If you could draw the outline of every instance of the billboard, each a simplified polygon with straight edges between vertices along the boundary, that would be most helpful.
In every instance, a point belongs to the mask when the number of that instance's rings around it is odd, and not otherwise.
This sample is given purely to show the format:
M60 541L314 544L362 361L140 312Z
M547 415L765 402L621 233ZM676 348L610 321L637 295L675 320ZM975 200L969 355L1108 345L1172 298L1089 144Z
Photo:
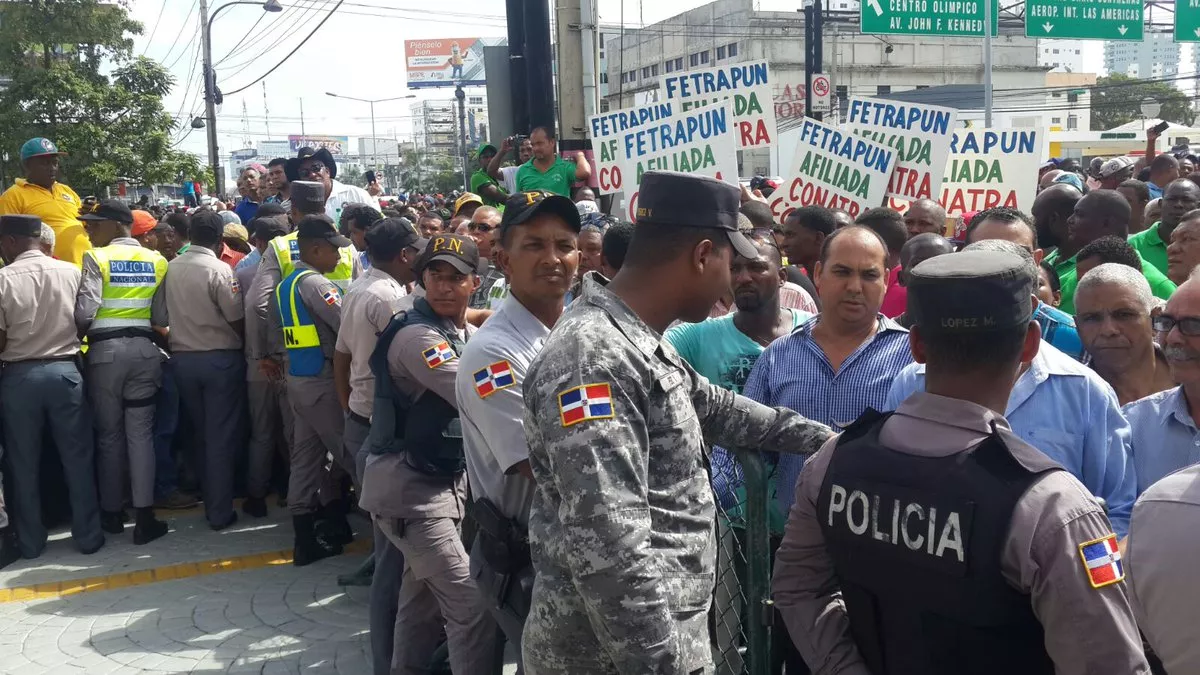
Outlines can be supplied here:
M486 81L483 52L484 46L498 46L507 44L506 38L486 38L471 37L422 40L406 40L404 44L408 88L470 86L486 86Z
M299 148L308 147L315 149L325 148L334 156L344 156L349 149L348 136L296 135L289 135L288 140L290 151L294 155Z
M270 141L259 141L257 144L258 155L269 158L295 156L295 150L288 141L278 141L272 140Z

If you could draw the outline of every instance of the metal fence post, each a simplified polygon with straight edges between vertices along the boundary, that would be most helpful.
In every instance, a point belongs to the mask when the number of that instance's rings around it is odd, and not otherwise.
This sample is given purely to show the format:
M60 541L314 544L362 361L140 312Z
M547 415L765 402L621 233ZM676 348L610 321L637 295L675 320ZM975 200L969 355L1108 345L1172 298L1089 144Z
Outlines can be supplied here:
M771 671L771 633L774 611L770 588L770 572L771 568L768 514L770 495L768 488L767 468L759 452L739 450L737 456L744 474L746 495L746 549L747 571L744 590L748 607L748 675L769 675Z

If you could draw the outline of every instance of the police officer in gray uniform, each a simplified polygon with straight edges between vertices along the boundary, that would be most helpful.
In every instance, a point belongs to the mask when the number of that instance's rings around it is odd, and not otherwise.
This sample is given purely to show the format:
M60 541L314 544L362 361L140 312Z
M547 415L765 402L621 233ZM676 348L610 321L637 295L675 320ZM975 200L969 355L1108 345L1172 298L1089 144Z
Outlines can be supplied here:
M81 216L94 248L83 253L81 286L75 309L75 320L80 334L89 336L89 350L86 357L92 413L96 422L102 529L113 535L124 532L125 467L128 466L131 501L137 512L133 538L135 544L145 544L167 534L168 526L154 517L155 454L154 449L154 409L162 377L161 354L156 344L155 326L161 331L167 324L161 301L157 317L152 310L153 295L160 294L168 262L158 253L145 248L131 236L132 214L125 204L117 200L104 200L91 212Z
M376 346L378 335L385 330L395 312L412 306L412 296L407 295L405 285L415 281L414 264L429 242L420 237L412 223L405 218L388 218L373 224L365 235L371 266L355 283L343 303L334 359L334 372L346 417L343 439L346 454L355 457L358 479L361 483L369 451L367 440L373 411L375 383L368 361ZM373 526L374 549L366 575L371 588L369 611L372 661L376 675L388 675L392 658L398 588L403 571L403 559L399 551L377 527ZM339 577L339 584L356 579Z
M0 216L0 252L7 265L0 269L0 414L4 436L4 465L13 491L8 494L12 520L16 525L19 549L23 558L38 558L47 543L47 532L41 520L39 477L44 429L49 429L62 460L71 506L73 539L81 552L91 554L103 547L94 471L94 446L81 373L76 364L80 348L73 312L80 282L80 271L74 265L50 258L40 250L41 220L24 214Z
M1011 432L1002 414L1015 381L1040 347L1040 330L1033 318L1037 272L1031 261L999 251L970 251L931 258L908 272L908 311L914 323L910 337L915 361L926 364L926 391L912 395L890 416L869 411L804 466L774 571L774 598L796 646L817 674L878 675L883 673L1077 675L1104 673L1140 675L1149 672L1127 596L1116 538L1102 509L1077 479Z
M514 194L507 201L497 237L496 259L509 282L510 294L465 348L455 384L462 419L468 474L475 503L474 516L479 529L471 550L472 575L478 582L493 615L511 643L518 648L528 610L534 576L529 555L527 532L534 487L523 421L525 406L520 390L528 370L564 309L564 300L578 269L577 236L581 227L578 209L568 198L541 191Z
M293 423L292 413L284 381L269 378L258 366L258 354L273 353L270 348L258 345L258 341L264 337L261 331L247 330L245 335L246 373L250 431L247 473L247 497L242 504L242 511L252 517L263 517L267 515L265 496L268 492L275 453L281 449L285 452L284 458L290 461ZM271 215L258 215L250 221L251 244L257 247L261 255L271 240L289 233L290 224L285 214ZM235 268L235 275L246 302L247 326L251 325L253 311L249 304L249 290L258 271L259 260L254 265L240 265ZM265 204L258 210L260 214L267 208L279 205Z
M167 312L173 366L177 372L181 404L185 407L199 435L198 449L204 474L202 483L205 514L211 528L220 531L236 522L237 515L233 508L233 478L235 459L244 451L246 394L243 346L244 307L240 288L230 266L217 258L224 226L219 214L207 208L201 208L191 217L191 247L169 263L163 292L155 295L153 312Z
M458 527L466 511L466 480L454 385L461 349L475 330L465 319L471 293L478 288L483 261L472 238L449 234L433 236L417 264L425 296L414 301L412 310L397 315L381 336L371 361L376 378L376 395L369 439L371 456L366 461L360 505L371 513L380 530L404 555L403 577L399 589L392 666L393 675L427 674L444 624L452 672L482 674L490 672L496 631L469 570L469 562ZM396 396L406 405L402 418L395 409Z
M709 383L684 361L661 335L674 320L699 321L707 317L716 300L731 288L730 267L734 255L757 256L756 248L736 230L740 201L738 188L713 179L674 172L646 172L641 183L635 233L622 269L610 282L592 272L584 279L582 294L559 319L524 381L525 428L536 489L528 521L536 579L521 651L529 674L711 673L708 621L715 575L715 507L706 469L708 443L811 454L829 437L829 429L784 409L772 409Z

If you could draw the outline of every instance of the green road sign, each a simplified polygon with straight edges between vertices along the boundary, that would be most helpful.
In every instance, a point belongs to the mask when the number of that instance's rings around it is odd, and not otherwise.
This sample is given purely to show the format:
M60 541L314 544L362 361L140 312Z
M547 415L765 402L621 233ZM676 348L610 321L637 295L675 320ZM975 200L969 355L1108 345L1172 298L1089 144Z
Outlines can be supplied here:
M984 2L989 0L862 0L860 14L860 31L869 34L926 35L947 36L984 36ZM990 0L992 4L992 35L997 35L998 0Z
M1025 36L1032 38L1054 38L1141 41L1143 37L1143 0L1025 0ZM1195 0L1181 0L1181 2L1191 2Z
M1176 42L1200 42L1200 0L1176 0L1175 9L1174 38Z

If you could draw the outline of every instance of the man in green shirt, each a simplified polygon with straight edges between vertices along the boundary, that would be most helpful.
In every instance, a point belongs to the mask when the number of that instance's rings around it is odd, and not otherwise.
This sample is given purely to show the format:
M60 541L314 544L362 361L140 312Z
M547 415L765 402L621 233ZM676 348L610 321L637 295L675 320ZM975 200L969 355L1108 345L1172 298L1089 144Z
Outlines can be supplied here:
M530 136L533 152L533 158L518 169L516 180L517 191L528 191L545 190L555 194L570 198L572 185L577 181L585 181L591 176L591 166L582 154L576 156L575 161L564 160L557 154L555 137L553 129L548 127L535 127Z
M1129 237L1128 241L1139 253L1143 260L1147 261L1166 276L1168 266L1167 246L1170 241L1171 234L1181 221L1184 215L1200 206L1200 188L1187 179L1179 179L1167 184L1161 199L1162 207L1161 220L1141 232Z
M1128 236L1128 224L1131 211L1128 203L1120 193L1112 190L1095 190L1080 198L1075 204L1073 212L1068 221L1066 241L1060 243L1059 248L1044 258L1059 276L1062 293L1062 299L1059 309L1070 314L1075 314L1074 295L1078 280L1078 264L1081 252L1092 243L1105 237L1116 237L1123 241ZM1165 293L1168 298L1175 286L1150 264L1137 265L1146 274L1156 295Z
M504 203L508 196L504 191L488 173L487 169L492 159L498 152L494 146L485 142L480 145L477 152L477 158L479 165L471 177L470 186L470 192L480 196L483 200L485 205L498 207Z

